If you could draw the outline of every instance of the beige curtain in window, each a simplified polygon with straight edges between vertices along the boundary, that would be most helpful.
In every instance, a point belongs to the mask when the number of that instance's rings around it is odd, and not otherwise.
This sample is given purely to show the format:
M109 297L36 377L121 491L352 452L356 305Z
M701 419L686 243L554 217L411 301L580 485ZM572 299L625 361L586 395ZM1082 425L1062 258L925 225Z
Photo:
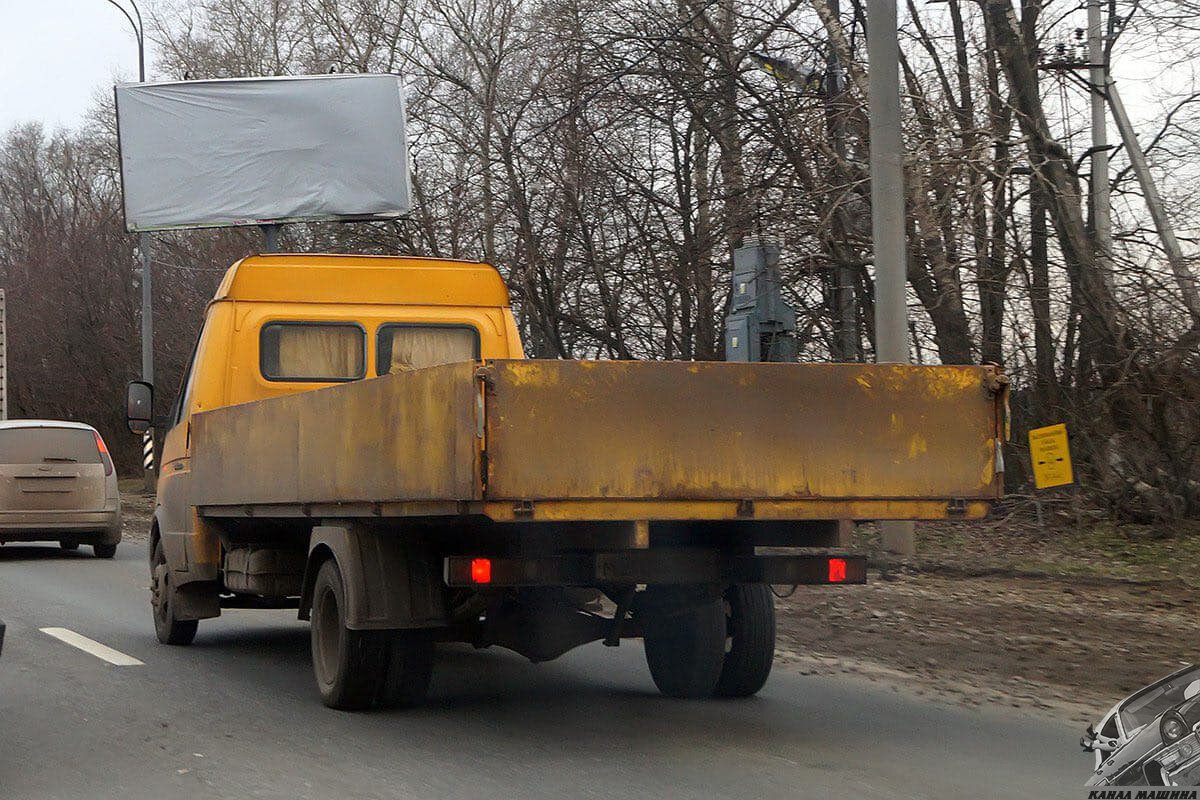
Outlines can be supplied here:
M321 378L338 379L357 378L362 374L363 360L363 334L359 329L350 327L286 325L279 328L279 377Z
M475 360L476 336L474 331L463 328L412 327L388 328L386 333L391 335L391 359L386 372L394 373L451 363Z

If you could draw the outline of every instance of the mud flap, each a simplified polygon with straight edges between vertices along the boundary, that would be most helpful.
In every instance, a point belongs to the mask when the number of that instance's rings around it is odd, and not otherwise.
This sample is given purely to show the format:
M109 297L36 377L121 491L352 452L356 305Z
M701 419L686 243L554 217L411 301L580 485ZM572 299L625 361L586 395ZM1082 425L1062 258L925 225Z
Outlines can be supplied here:
M312 531L300 602L299 619L309 620L316 573L326 558L332 557L340 570L346 593L346 627L353 630L379 630L441 627L447 624L441 574L441 562L426 549L397 531L347 522L315 526Z
M194 582L172 587L172 607L175 619L182 621L205 619L217 617L221 614L219 591L216 584L204 582Z

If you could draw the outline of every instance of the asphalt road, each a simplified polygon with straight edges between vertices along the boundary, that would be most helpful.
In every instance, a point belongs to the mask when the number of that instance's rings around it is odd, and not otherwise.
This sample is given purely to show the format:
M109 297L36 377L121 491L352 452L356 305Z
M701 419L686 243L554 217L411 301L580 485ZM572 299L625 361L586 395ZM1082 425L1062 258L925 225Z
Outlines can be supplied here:
M534 665L503 651L448 647L440 652L429 706L414 712L351 714L326 710L318 700L309 669L307 627L290 612L234 611L202 624L194 646L178 649L157 644L150 621L144 543L129 542L108 562L50 547L8 545L0 548L0 615L9 625L0 666L0 796L3 800L187 798L603 798L956 798L1080 798L1087 770L1074 727L1006 709L965 709L906 695L863 680L810 677L778 670L759 697L744 701L676 701L657 696L637 644L588 646L550 664ZM64 627L142 661L143 665L115 666L40 632L45 627Z

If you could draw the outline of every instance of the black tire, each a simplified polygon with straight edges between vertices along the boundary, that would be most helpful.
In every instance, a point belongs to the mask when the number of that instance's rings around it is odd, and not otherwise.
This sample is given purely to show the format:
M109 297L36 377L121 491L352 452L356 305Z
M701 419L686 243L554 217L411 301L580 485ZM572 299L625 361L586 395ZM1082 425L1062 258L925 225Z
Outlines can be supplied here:
M345 625L346 600L343 579L335 561L329 559L321 565L314 582L311 618L311 647L314 676L324 704L331 708L346 710L362 710L370 708L377 702L386 672L389 653L387 632L350 630Z
M646 658L654 683L664 695L679 698L704 698L712 696L723 666L726 623L723 601L719 598L687 598L671 592L656 592L657 598L646 614L645 643Z
M156 542L152 554L151 562L152 600L152 612L157 639L163 644L177 646L190 645L194 639L198 628L198 620L177 620L174 615L170 574L161 543ZM117 545L110 545L114 550Z
M79 542L59 541L60 548L65 551L74 551L78 550L80 546Z
M389 631L387 647L388 651L386 673L382 682L378 704L381 708L413 708L422 705L426 700L433 670L434 644L430 631L422 630Z
M722 697L749 697L758 692L764 685L771 671L775 650L775 618L774 597L766 584L735 584L726 591L724 599L727 633L727 647L715 694Z
M114 557L117 549L117 544L97 543L92 545L92 547L95 557L103 559L110 559Z

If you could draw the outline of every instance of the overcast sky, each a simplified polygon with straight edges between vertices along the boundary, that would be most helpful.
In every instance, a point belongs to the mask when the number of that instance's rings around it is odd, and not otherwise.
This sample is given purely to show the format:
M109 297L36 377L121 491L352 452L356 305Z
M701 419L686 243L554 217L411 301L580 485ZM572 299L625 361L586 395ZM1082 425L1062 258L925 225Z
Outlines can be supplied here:
M78 124L97 92L110 91L114 80L137 80L137 49L132 30L122 15L105 0L0 0L0 132L19 122L39 120L51 126L73 126Z

